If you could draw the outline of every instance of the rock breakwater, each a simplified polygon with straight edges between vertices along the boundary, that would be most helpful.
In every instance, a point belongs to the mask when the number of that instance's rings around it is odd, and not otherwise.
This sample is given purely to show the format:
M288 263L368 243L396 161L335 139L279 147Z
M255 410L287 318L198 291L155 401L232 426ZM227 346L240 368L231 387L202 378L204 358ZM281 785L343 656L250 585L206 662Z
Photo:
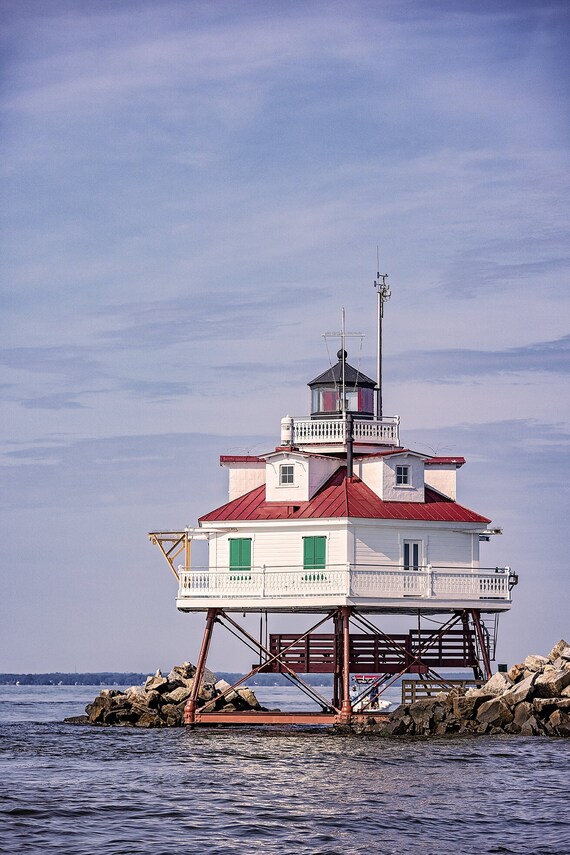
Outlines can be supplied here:
M143 685L130 687L123 691L112 689L103 689L93 702L88 704L85 709L86 715L65 720L70 723L109 726L126 726L146 728L174 727L183 725L184 709L193 689L196 669L189 661L174 667L166 677L159 671L148 677ZM253 691L245 687L226 692L231 686L224 680L220 680L206 668L196 701L198 708L209 702L211 710L260 710L261 708Z
M552 650L548 656L530 655L521 663L512 666L507 673L496 673L483 687L464 690L454 688L448 692L441 692L434 696L422 698L410 704L403 704L394 710L386 721L370 720L356 728L361 732L374 732L386 735L445 735L450 733L539 735L565 737L570 737L570 645L562 639Z

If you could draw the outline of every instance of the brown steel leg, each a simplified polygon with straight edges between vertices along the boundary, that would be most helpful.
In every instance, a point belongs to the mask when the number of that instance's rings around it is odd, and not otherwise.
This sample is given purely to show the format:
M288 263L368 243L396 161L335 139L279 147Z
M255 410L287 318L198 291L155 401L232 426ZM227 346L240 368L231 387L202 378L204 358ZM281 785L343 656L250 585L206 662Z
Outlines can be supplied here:
M480 619L480 611L473 609L471 612L477 636L485 670L486 678L487 680L491 678L492 674L488 651L486 646Z
M342 671L341 665L342 659L342 623L339 611L335 611L333 618L335 643L334 662L333 701L333 705L340 710L342 691L341 681Z
M342 702L341 706L342 716L349 723L352 710L350 698L350 635L349 620L351 611L350 607L341 607L343 635L343 643Z
M201 684L211 640L214 625L216 621L219 609L212 608L207 611L206 623L201 648L196 667L192 691L184 711L184 723L192 725L195 721L195 715L197 699Z

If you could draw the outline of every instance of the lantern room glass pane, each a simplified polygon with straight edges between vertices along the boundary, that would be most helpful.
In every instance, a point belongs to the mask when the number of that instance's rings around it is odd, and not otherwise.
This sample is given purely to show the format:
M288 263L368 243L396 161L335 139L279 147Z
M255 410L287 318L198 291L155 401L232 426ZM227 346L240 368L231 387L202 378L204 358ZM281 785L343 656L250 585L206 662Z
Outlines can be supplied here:
M374 402L373 389L367 388L360 388L358 391L358 412L374 413Z
M342 411L342 395L340 387L322 387L312 390L311 413L327 413L336 414ZM373 414L373 390L365 388L347 388L345 391L345 410L355 413L361 413Z
M324 387L312 390L312 412L317 413L337 413L339 409L338 403L338 391L333 387L328 388Z

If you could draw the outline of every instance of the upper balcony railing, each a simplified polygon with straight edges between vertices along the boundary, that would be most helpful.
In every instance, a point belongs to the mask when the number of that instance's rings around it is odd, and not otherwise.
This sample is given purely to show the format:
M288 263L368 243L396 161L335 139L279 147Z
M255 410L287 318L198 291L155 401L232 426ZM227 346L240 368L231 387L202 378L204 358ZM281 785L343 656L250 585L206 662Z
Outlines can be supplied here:
M320 419L294 418L293 423L293 445L340 443L346 443L347 422L344 418L328 419ZM399 446L399 416L392 417L386 417L381 420L360 420L355 418L353 422L353 441L382 445Z
M517 579L509 568L447 568L426 566L416 571L397 566L383 567L364 565L328 565L321 569L305 569L297 567L275 567L263 566L241 571L228 568L191 570L179 569L179 600L207 599L254 600L297 600L301 604L309 598L343 597L365 601L409 599L475 602L489 600L511 601L511 590Z

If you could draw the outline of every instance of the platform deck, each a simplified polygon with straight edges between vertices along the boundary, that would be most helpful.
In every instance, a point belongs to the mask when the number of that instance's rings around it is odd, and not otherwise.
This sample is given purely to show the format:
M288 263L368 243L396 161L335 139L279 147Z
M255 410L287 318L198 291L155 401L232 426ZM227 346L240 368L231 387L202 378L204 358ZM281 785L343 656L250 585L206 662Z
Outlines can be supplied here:
M341 716L336 713L297 711L235 711L201 712L197 710L195 714L195 725L248 725L252 726L267 725L311 725L332 726L341 723ZM356 713L351 716L351 721L364 720L372 717L376 720L383 720L389 718L386 713L373 712L369 713Z

